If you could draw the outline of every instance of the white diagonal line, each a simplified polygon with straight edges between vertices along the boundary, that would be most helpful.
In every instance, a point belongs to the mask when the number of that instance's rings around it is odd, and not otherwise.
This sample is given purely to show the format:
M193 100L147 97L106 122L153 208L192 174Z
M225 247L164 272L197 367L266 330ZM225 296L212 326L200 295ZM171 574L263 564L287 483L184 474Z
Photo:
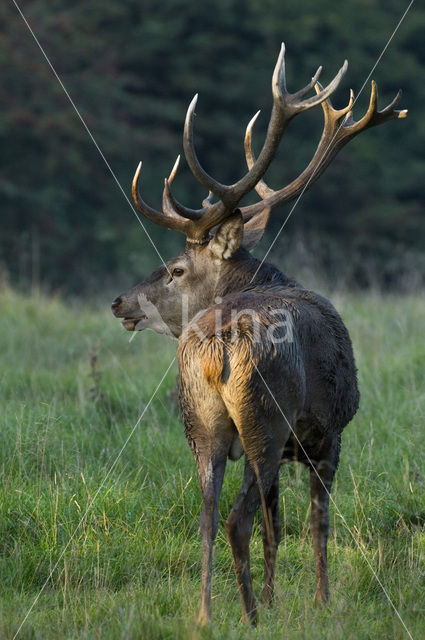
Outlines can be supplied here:
M86 131L101 157L113 178L116 184L133 212L155 251L168 272L168 268L163 258L137 212L131 202L107 159L98 144L87 124L76 105L44 49L18 4L15 0L12 1L41 52L54 75L68 99Z
M342 121L326 149L323 153L311 175L307 181L300 194L295 201L289 212L263 257L251 280L252 283L267 257L278 239L280 235L305 192L308 188L316 173L323 159L326 155L334 140L342 126L344 121ZM383 56L409 11L415 0L411 0L395 28L381 52L363 84L353 103L353 108L362 93L369 79L381 60Z
M283 411L270 388L253 360L252 361L255 368L266 388L288 426L298 445L302 451L311 467L313 469L324 488L337 513L343 522L346 528L352 537L373 575L400 621L403 627L411 640L413 640L413 638L387 591L378 576L347 522L319 474L314 464L310 458Z
M25 615L12 640L16 639L26 621L59 564L62 558L66 552L75 535L88 513L104 485L117 463L120 457L132 436L138 426L149 408L153 400L176 359L175 355L151 396L149 400L135 424L130 432L112 464L98 488L73 532L55 564L49 573L39 592Z

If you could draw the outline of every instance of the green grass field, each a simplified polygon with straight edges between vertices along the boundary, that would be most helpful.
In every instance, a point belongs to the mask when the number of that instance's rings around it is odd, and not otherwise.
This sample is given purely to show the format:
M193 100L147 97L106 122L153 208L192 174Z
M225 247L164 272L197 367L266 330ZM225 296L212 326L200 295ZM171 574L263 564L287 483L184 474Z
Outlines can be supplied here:
M221 501L221 521L216 543L213 585L213 627L201 630L196 623L199 596L201 555L198 523L201 501L194 462L185 440L175 397L175 361L113 468L117 456L175 355L176 342L152 333L129 334L111 317L106 299L103 308L89 309L82 304L66 305L55 299L28 298L4 290L0 299L1 414L0 476L0 638L12 639L33 604L17 638L188 639L397 639L409 636L370 568L375 572L414 640L425 638L425 428L425 300L418 298L384 298L372 294L354 298L340 295L333 298L351 332L357 359L362 394L361 409L344 433L341 462L332 493L337 507L331 505L330 575L333 601L329 609L313 608L314 579L313 558L308 528L309 514L308 472L297 465L285 465L281 472L281 516L285 535L279 550L275 604L271 611L260 606L257 630L241 625L238 594L223 524L241 481L243 462L229 463ZM258 518L252 536L252 567L256 593L260 593L262 573L262 545Z

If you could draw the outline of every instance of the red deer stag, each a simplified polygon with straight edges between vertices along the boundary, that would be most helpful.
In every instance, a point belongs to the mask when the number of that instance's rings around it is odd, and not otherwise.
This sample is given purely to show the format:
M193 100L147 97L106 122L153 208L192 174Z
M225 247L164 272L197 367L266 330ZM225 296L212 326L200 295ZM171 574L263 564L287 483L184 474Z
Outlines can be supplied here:
M327 552L330 489L339 460L341 433L358 408L359 396L351 340L339 314L325 298L308 290L270 264L260 262L248 253L262 237L271 209L298 196L318 178L337 153L350 140L365 129L406 115L406 111L395 111L401 92L382 112L377 109L377 93L374 81L366 114L358 122L352 118L353 92L346 108L335 110L329 99L347 69L347 61L325 89L318 82L321 67L307 86L293 94L286 91L284 49L283 44L272 78L273 106L265 141L257 159L251 148L251 134L256 115L246 128L245 147L248 171L237 183L227 186L213 179L200 164L193 143L193 121L197 97L190 103L184 127L184 153L193 175L210 193L199 210L185 207L174 198L170 189L179 162L164 185L162 214L143 201L138 189L140 164L133 180L133 199L138 210L148 219L165 228L182 232L188 239L183 253L152 273L146 280L118 297L111 306L114 314L130 332L149 328L179 337L180 406L187 438L196 460L204 505L200 519L202 538L202 576L200 622L205 623L211 619L211 579L213 546L219 519L218 505L227 458L234 460L245 454L245 468L242 486L225 525L231 546L244 620L257 621L256 603L251 580L249 546L254 515L261 505L263 516L264 575L263 598L268 603L272 600L277 547L281 536L279 517L278 472L282 461L295 460L304 463L310 470L311 504L311 531L314 547L316 578L316 600L329 602ZM324 131L310 164L293 182L275 192L262 179L273 159L287 125L298 114L320 104L324 115ZM258 203L238 208L241 199L253 189L262 197ZM314 87L316 95L305 97Z

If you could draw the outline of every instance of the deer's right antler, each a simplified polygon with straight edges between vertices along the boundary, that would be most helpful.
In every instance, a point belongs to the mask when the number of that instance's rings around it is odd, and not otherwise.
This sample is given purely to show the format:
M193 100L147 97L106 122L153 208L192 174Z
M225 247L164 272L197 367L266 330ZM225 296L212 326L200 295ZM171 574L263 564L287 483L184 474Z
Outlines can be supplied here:
M320 66L312 79L304 88L293 94L287 91L285 73L285 47L283 43L272 78L273 107L265 140L258 158L254 157L251 145L252 129L259 112L250 120L245 138L245 149L248 167L248 172L237 182L232 185L225 185L215 180L203 169L196 154L193 137L193 123L197 101L197 94L189 105L185 122L183 144L186 159L195 178L209 190L209 196L204 200L202 209L191 209L181 204L173 197L170 187L177 171L179 158L165 183L163 195L163 214L143 202L138 187L141 163L136 171L133 181L132 192L136 207L144 216L157 224L184 233L191 242L203 243L208 239L209 231L232 214L243 197L255 188L262 198L260 202L241 209L246 222L264 209L268 210L296 197L316 180L342 147L360 131L397 117L405 117L407 111L394 111L401 94L382 111L377 111L377 95L376 86L373 82L369 110L359 122L353 122L351 111L354 101L352 91L348 106L341 110L335 110L330 103L329 97L337 87L348 66L347 60L326 89L317 82L322 69ZM272 191L262 179L275 155L285 130L292 118L297 114L321 104L324 112L324 128L322 136L313 158L309 165L297 179L279 191ZM317 95L303 98L314 87ZM212 205L213 196L219 200ZM339 123L345 115L343 122Z

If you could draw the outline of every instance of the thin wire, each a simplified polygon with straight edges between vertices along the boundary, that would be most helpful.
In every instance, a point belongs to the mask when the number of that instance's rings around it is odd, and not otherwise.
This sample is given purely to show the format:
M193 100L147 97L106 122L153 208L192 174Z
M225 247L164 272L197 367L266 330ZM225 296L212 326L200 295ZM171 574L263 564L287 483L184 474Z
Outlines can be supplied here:
M267 257L278 239L280 235L305 192L308 188L316 173L320 165L321 161L326 155L336 136L343 125L344 121L342 121L337 130L323 154L322 158L318 162L316 166L297 199L295 201L287 216L282 224L255 272L250 282L252 283ZM353 108L373 73L383 56L409 11L415 0L411 0L390 37L368 75L353 103Z
M130 200L109 163L76 105L52 63L18 4L15 0L12 1L36 43L57 80L68 99L86 131L96 148L118 187L133 212L155 251L168 272L168 267L137 212L133 206Z
M175 355L154 391L152 395L132 429L121 448L110 468L99 486L81 518L55 564L49 573L39 592L27 612L16 632L12 640L16 639L26 621L40 597L67 550L75 535L95 501L98 495L117 463L124 450L136 429L145 415L158 391L176 359Z
M339 509L330 492L327 488L323 480L320 476L313 462L310 458L286 416L264 378L253 360L251 360L262 381L288 426L298 445L302 451L311 467L314 471L325 490L336 511L343 522L346 528L352 537L367 564L386 597L389 603L394 610L401 623L411 640L413 640L413 638L387 591L372 566L370 562L343 515Z

